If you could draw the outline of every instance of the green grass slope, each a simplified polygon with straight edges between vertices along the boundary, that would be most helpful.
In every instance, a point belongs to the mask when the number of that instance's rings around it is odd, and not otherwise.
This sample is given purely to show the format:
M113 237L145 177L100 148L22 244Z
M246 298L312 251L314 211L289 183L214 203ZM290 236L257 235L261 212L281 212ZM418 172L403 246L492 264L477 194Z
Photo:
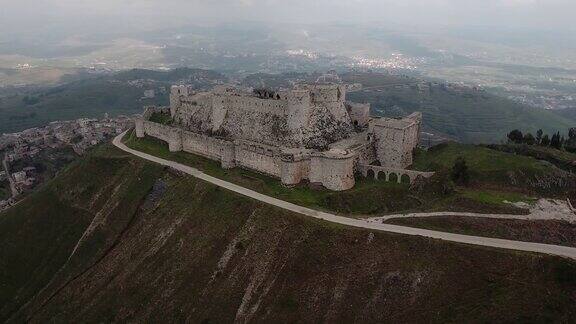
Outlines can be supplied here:
M523 193L527 194L561 198L576 197L576 177L568 171L557 167L548 161L537 159L538 156L528 156L505 152L487 147L455 143L445 143L436 146L425 152L421 151L416 154L414 165L415 169L428 171L449 170L453 166L456 159L462 157L466 160L471 180L471 188L484 189L494 189L502 191ZM561 151L557 154L564 155Z
M338 226L289 213L234 194L203 182L149 165L106 147L72 167L44 190L32 195L21 208L1 215L0 232L2 239L0 283L12 286L2 292L0 320L27 321L33 323L58 322L227 322L240 321L263 322L394 322L400 323L493 322L568 322L575 316L576 266L573 262L554 257L454 244L421 238L373 232ZM99 220L80 243L77 252L66 258L92 219ZM50 263L52 270L39 277L45 263ZM17 306L27 301L27 305L14 314ZM37 287L24 295L25 287ZM35 254L21 252L38 248ZM62 240L61 247L53 243Z
M98 238L104 236L102 232L114 231L117 226L121 226L148 192L152 185L150 181L158 176L161 168L120 157L107 148L95 151L90 157L71 164L63 174L12 208L0 215L0 321L7 318L49 285L55 278L72 276L100 254L103 248L110 244ZM113 224L106 224L105 230L95 225L88 236L96 244L86 246L77 244L98 214L99 220L105 223L109 219L113 219ZM82 265L74 264L75 259L69 257L77 246L76 255L82 255Z

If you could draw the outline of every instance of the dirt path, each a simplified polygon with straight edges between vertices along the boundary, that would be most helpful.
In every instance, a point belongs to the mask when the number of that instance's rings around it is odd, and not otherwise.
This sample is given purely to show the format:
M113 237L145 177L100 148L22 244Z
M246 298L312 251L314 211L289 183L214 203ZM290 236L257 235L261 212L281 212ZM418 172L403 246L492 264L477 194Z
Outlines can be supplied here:
M526 215L498 214L488 214L464 212L441 212L419 213L394 214L376 217L366 218L366 221L373 223L381 223L391 219L408 218L442 217L451 216L481 218L502 219L531 220L557 220L566 221L572 223L576 223L576 214L572 209L569 202L559 200L541 199L532 206L522 206L530 209L530 213Z
M273 206L314 218L338 224L366 229L407 235L418 236L466 244L548 254L570 258L576 260L576 248L561 246L508 240L464 235L387 224L361 219L353 219L307 208L274 198L217 178L208 175L199 170L176 162L163 159L129 148L121 142L127 131L113 139L113 144L121 150L152 162L167 166L228 190Z

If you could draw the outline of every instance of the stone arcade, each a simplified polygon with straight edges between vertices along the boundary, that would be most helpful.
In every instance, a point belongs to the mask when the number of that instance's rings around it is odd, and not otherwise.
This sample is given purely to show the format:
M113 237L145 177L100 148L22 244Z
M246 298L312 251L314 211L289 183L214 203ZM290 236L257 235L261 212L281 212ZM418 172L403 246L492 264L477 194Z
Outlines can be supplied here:
M141 138L147 135L167 142L171 151L184 151L220 161L223 168L241 167L257 171L280 179L284 185L293 186L305 180L322 185L328 189L338 191L351 189L355 184L355 173L368 174L373 172L377 178L381 172L388 181L395 175L394 180L400 182L406 177L413 182L418 176L429 177L430 173L417 172L405 169L412 164L413 149L418 145L422 116L419 112L402 119L376 118L370 117L370 105L346 102L346 86L337 84L317 84L313 85L299 85L288 91L275 92L269 91L249 91L221 85L210 92L195 92L190 86L172 86L170 98L170 108L147 107L142 117L136 118L136 135ZM172 122L169 126L149 120L154 114L170 114Z

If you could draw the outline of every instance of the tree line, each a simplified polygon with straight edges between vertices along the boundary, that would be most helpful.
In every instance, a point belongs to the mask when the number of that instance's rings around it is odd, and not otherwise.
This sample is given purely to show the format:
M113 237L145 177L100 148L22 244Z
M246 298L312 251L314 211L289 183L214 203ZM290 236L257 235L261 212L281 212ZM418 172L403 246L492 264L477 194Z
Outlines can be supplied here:
M509 143L532 145L537 145L547 147L551 147L560 150L564 149L571 152L576 153L576 128L571 128L568 133L568 137L566 137L559 132L557 132L551 135L545 134L542 129L538 130L535 137L529 132L524 134L518 129L511 131L507 136Z

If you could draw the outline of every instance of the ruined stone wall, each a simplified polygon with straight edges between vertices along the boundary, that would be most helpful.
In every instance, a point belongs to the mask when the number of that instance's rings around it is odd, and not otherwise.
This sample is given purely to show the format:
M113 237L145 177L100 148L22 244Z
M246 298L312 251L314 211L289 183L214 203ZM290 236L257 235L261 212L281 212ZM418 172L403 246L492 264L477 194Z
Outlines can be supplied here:
M254 112L248 112L228 110L225 119L216 134L233 139L246 140L246 141L257 142L267 145L274 146L296 147L302 144L292 136L291 130L287 126L287 120L286 116L281 116L273 114L269 114Z
M175 123L179 125L186 130L202 133L209 133L212 129L212 117L213 113L212 98L209 94L200 94L192 97L186 97L180 98L178 108L175 112L174 119Z
M346 98L346 86L342 85L328 84L330 85L305 85L300 88L308 90L312 93L313 102L318 103L324 103L345 102Z
M404 130L394 129L393 128L375 127L376 149L378 159L383 166L401 169L408 167L407 160L411 159L412 152L410 150L410 159L406 156L408 152L406 152L404 144L405 133Z
M331 87L327 90L309 89L291 91L277 95L277 99L265 99L232 93L222 90L211 93L201 93L186 97L180 96L174 120L186 130L226 138L232 141L238 139L262 143L268 145L290 147L294 148L303 146L317 149L321 149L329 143L348 137L353 131L352 122L343 101L345 89ZM312 104L312 93L317 93L320 103Z
M369 142L362 146L357 148L354 150L357 154L356 167L359 165L369 165L375 163L378 159L376 152L376 147L375 147L373 142L369 140Z
M375 142L377 156L382 166L400 169L405 169L413 163L413 151L417 146L419 142L420 129L422 120L422 116L419 112L400 120L388 119L375 120L371 121L370 126Z
M219 139L203 135L186 131L182 131L182 145L185 152L191 153L199 155L215 160L221 161L226 151L230 149L231 145L233 148L233 143L229 142Z
M318 106L314 106L310 114L309 127L304 129L303 138L304 146L309 149L324 150L328 145L349 137L354 134L354 128L349 117L345 118L336 118L325 105L320 105Z
M355 183L354 170L356 158L355 154L348 154L337 157L332 157L321 154L312 154L310 165L309 179L311 183L320 183L329 190L338 191L348 190L354 187Z
M253 112L261 114L269 114L279 116L283 116L287 114L287 101L283 100L269 99L262 99L255 97L229 96L217 97L215 99L221 101L224 106L231 110L241 110L249 113Z
M236 165L242 167L250 169L279 178L281 174L280 165L281 160L277 150L275 148L260 144L241 141L237 141L235 148L235 161Z
M283 154L281 161L281 180L284 185L289 186L293 186L298 184L304 180L308 180L310 171L310 163L311 161L310 156L305 156L298 154L297 155L291 154Z
M141 138L145 137L144 123L144 119L142 117L138 117L134 119L135 125L135 129L137 138Z
M288 96L287 115L286 122L287 128L290 132L294 142L298 143L302 145L304 138L304 130L309 127L311 110L311 97L309 91L301 90L295 90L290 92Z
M358 127L364 127L368 126L370 118L370 104L364 104L348 102L346 103L349 113L350 117L354 125Z
M173 152L182 151L182 130L172 127L148 121L142 121L143 129L145 134L150 136L164 141L168 143L170 151Z
M176 115L177 110L180 108L181 104L181 98L190 96L194 93L193 89L189 86L185 85L176 85L171 87L170 98L170 108L171 116L174 118Z

